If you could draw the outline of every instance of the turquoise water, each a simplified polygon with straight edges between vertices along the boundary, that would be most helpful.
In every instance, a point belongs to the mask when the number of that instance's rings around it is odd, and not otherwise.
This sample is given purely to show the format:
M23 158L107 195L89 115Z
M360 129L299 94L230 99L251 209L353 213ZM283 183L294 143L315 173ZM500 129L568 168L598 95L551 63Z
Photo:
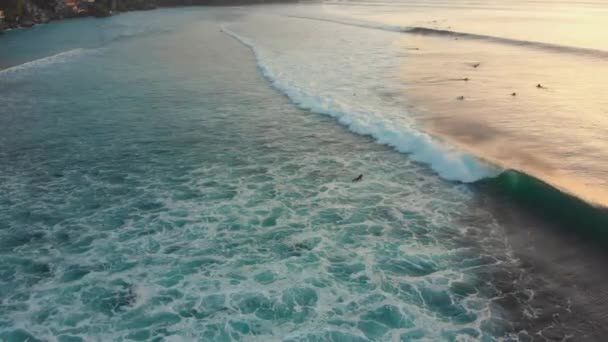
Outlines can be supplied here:
M391 33L344 27L327 36L314 22L308 31L286 19L276 19L286 40L264 23L266 15L248 15L237 9L189 8L125 14L102 20L72 20L9 33L0 39L0 59L8 68L0 71L0 267L0 339L8 341L196 340L207 341L372 341L524 339L530 335L520 317L545 317L532 307L535 290L516 285L523 277L501 224L480 202L475 189L457 180L473 181L497 171L415 130L414 124L395 109L401 100L393 94L398 85L388 74L394 55L385 48ZM375 60L373 73L361 67L362 59ZM342 53L349 46L360 55ZM542 321L540 331L555 324ZM502 300L516 297L518 306ZM363 173L361 183L350 180Z

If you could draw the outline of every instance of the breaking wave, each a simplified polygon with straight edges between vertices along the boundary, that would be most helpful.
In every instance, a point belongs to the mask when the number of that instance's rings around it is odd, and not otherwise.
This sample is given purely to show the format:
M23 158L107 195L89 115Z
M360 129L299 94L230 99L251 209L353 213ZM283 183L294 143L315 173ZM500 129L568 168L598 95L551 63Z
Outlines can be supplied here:
M285 78L279 77L267 63L263 52L250 40L222 26L221 30L249 48L255 56L259 69L265 78L269 80L273 87L285 95L295 104L301 108L316 113L331 116L354 133L373 137L378 143L390 146L402 153L408 154L412 160L428 165L440 176L446 180L470 183L484 178L496 176L500 173L499 169L482 162L472 155L455 150L426 134L413 128L402 126L396 127L389 121L382 118L378 113L362 112L358 113L356 109L351 108L331 98L321 98L316 95L309 94Z
M411 159L429 166L440 176L446 180L473 183L473 186L497 193L514 203L538 214L554 218L565 227L579 227L582 234L608 243L608 233L602 229L608 225L608 211L583 199L556 187L539 178L519 170L512 169L506 164L502 169L492 165L477 156L460 151L416 129L401 125L395 128L378 113L357 113L356 110L330 98L307 94L302 88L295 85L282 73L276 73L267 61L263 50L257 47L254 42L222 26L223 31L252 50L255 56L261 73L271 82L272 86L284 94L296 105L312 112L331 116L355 133L372 137L379 143L393 147L400 152L408 154Z
M513 203L525 210L529 210L535 214L543 217L561 227L568 230L576 229L576 233L591 240L604 245L608 244L608 209L591 204L576 196L558 189L542 180L519 171L509 170L502 173L497 177L485 179L477 182L475 186L500 196L503 196Z

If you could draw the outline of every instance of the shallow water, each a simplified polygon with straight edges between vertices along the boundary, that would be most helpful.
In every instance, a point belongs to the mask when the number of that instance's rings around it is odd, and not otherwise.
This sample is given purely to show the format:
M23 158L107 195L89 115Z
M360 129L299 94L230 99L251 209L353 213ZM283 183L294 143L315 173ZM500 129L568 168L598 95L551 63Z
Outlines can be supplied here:
M600 292L565 292L572 282L593 290L602 283L600 255L594 256L585 242L571 238L567 278L555 277L558 249L564 250L562 235L539 218L486 191L464 183L495 175L499 170L423 132L402 95L400 42L394 33L271 15L276 11L303 12L300 6L272 6L253 9L189 8L123 14L104 20L72 20L0 36L1 58L10 67L0 72L0 201L0 338L6 340L235 340L342 341L543 339L561 335L590 340L602 335L605 309ZM537 242L523 238L533 233L548 236L542 257L532 252ZM595 274L593 284L575 279ZM350 181L362 173L362 182Z

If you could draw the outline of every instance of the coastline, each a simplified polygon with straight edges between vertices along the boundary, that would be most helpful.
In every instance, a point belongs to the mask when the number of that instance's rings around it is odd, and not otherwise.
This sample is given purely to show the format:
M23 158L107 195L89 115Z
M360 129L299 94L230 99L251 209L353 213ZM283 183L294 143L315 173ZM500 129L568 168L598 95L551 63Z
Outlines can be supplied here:
M9 5L0 0L0 34L17 29L30 28L36 25L50 23L48 22L75 18L92 17L102 18L125 12L153 10L159 8L198 6L221 6L252 5L278 3L296 3L302 1L296 0L148 0L137 1L133 0L99 0L92 2L85 0L58 0L53 4L47 4L43 7L36 4L37 0L21 0Z

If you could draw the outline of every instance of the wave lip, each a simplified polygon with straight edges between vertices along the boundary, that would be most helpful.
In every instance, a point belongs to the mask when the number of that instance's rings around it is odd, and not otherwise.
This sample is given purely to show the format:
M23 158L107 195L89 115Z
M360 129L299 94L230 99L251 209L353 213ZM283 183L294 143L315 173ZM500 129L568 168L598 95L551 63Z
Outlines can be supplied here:
M51 65L64 62L71 58L81 55L88 51L87 49L79 48L61 52L56 54L20 64L6 69L0 70L0 78L4 78L11 75L16 74L20 72L32 69L42 68Z
M396 127L391 122L380 120L368 120L374 116L366 112L355 113L351 110L344 109L344 105L331 99L324 99L308 94L296 85L285 79L278 77L266 63L264 53L254 43L221 25L222 31L250 49L255 56L259 70L266 79L270 81L273 87L285 95L300 108L319 114L331 116L354 133L373 137L378 143L390 146L399 152L408 154L412 160L428 165L443 178L447 180L469 183L485 178L497 176L501 171L497 168L489 165L468 154L453 149L443 144L424 133L408 127Z
M507 45L531 48L559 53L564 53L582 55L598 58L608 59L608 51L602 50L563 45L533 41L521 40L510 38L488 35L447 30L415 26L398 26L372 23L370 22L354 22L336 19L320 18L301 16L288 16L288 17L301 19L321 21L344 25L402 33L422 35L428 35L444 37L454 37L475 40L480 40Z
M541 179L521 171L508 170L494 178L481 180L473 185L504 197L518 206L544 218L548 221L555 223L560 227L570 231L574 231L583 237L607 247L608 244L608 208L598 204L596 205L574 194L569 193L554 186Z

